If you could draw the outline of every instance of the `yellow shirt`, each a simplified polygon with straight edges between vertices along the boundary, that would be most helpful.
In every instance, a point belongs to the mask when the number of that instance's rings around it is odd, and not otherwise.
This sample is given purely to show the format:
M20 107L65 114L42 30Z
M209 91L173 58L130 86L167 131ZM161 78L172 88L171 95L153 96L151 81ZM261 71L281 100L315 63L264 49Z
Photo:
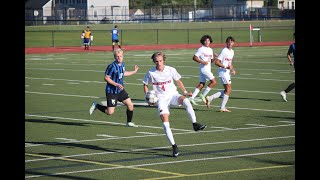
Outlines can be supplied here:
M90 38L91 34L91 31L89 30L85 30L84 33L84 38Z

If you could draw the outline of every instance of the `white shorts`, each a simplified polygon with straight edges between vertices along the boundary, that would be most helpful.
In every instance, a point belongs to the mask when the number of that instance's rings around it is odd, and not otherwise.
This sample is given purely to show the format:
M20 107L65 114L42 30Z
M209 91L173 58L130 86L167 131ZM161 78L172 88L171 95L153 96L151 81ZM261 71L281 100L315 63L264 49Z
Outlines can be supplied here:
M223 84L231 84L231 77L229 73L221 73L220 77L218 78L220 78L220 82Z
M199 82L205 82L211 80L215 78L212 72L208 71L200 71L199 80Z
M160 115L165 114L170 114L169 110L170 106L171 105L175 106L179 106L180 105L178 101L179 97L183 95L177 94L175 94L171 96L159 97L158 104L158 111Z

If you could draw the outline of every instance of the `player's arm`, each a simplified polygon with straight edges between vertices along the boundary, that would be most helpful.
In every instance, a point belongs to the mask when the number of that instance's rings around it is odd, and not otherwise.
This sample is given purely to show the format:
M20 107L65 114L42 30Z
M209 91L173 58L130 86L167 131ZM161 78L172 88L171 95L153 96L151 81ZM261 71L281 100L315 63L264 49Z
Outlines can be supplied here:
M216 53L213 54L213 59L211 59L211 63L215 63L215 62L218 58L218 54Z
M208 64L208 62L200 60L199 57L198 58L195 54L193 57L193 60L199 63L204 65Z
M292 64L293 66L293 62L291 56L291 52L292 51L288 50L287 55L288 60L291 66Z
M176 80L176 82L178 86L182 91L185 96L192 96L192 92L187 92L187 91L182 81L179 79L180 80Z
M136 65L135 64L134 69L133 71L126 71L124 72L124 76L130 76L136 73L137 73L137 72L139 68L139 67L140 66Z
M232 75L235 75L236 73L235 69L233 65L230 65L229 68L230 70Z
M148 85L147 84L143 84L143 88L145 95L149 90Z
M107 83L119 88L121 90L125 89L124 88L121 84L115 82L111 79L109 75L105 75L105 78L104 79Z
M215 65L217 65L219 67L227 69L230 69L230 66L225 66L222 64L220 59L218 59L215 61Z

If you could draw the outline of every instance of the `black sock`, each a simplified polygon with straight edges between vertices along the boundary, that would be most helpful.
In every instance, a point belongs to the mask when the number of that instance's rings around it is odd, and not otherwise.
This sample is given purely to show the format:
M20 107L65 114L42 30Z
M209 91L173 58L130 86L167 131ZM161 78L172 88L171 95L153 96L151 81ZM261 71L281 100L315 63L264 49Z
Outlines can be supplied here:
M295 88L295 83L291 83L284 91L287 93L291 91L291 90Z
M114 46L112 46L112 50L114 51Z
M131 111L127 109L126 113L127 115L127 122L131 122L132 120L133 115L133 111Z
M99 110L104 113L105 113L105 111L107 107L103 106L99 104L96 105L96 106L98 110Z

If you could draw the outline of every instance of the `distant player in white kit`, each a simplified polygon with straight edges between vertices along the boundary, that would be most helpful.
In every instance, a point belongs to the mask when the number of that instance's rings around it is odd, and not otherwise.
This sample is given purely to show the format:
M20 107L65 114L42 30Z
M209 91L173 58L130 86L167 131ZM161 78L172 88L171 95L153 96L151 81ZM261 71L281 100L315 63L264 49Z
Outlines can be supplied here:
M208 108L212 100L217 98L221 96L223 97L220 107L220 112L232 112L226 108L226 105L228 101L229 97L231 93L231 75L235 75L237 73L236 72L232 64L233 59L234 55L234 52L232 48L235 42L235 40L233 37L229 36L226 40L226 47L224 47L215 62L215 64L219 67L218 70L218 75L220 79L220 80L224 87L224 91L220 91L210 96L206 96L206 102Z
M187 92L183 83L181 80L181 76L175 68L165 65L166 57L163 52L155 52L151 58L156 66L152 68L145 74L143 82L144 86L144 93L149 92L148 84L152 84L153 90L156 92L159 99L158 104L158 110L161 119L163 123L163 128L166 135L173 149L173 157L177 157L179 154L178 148L173 137L172 132L170 128L169 119L170 112L169 111L170 105L178 106L183 104L193 125L193 129L196 131L202 130L206 128L206 125L202 125L196 122L196 116L193 108L188 98L184 97L192 94ZM183 91L184 95L179 94L175 85L174 80L182 91Z
M194 100L194 99L197 95L203 88L204 87L206 82L210 80L210 82L202 94L199 94L199 96L205 104L206 102L205 96L206 98L206 96L212 88L216 85L216 81L214 76L211 70L211 65L214 61L214 56L217 57L217 53L213 53L212 47L211 49L210 45L212 42L212 37L209 35L204 35L200 40L200 41L202 45L196 52L193 56L193 60L200 64L199 66L200 70L199 79L199 83L193 92L192 96L189 98L190 102L194 105L198 105L197 104Z

